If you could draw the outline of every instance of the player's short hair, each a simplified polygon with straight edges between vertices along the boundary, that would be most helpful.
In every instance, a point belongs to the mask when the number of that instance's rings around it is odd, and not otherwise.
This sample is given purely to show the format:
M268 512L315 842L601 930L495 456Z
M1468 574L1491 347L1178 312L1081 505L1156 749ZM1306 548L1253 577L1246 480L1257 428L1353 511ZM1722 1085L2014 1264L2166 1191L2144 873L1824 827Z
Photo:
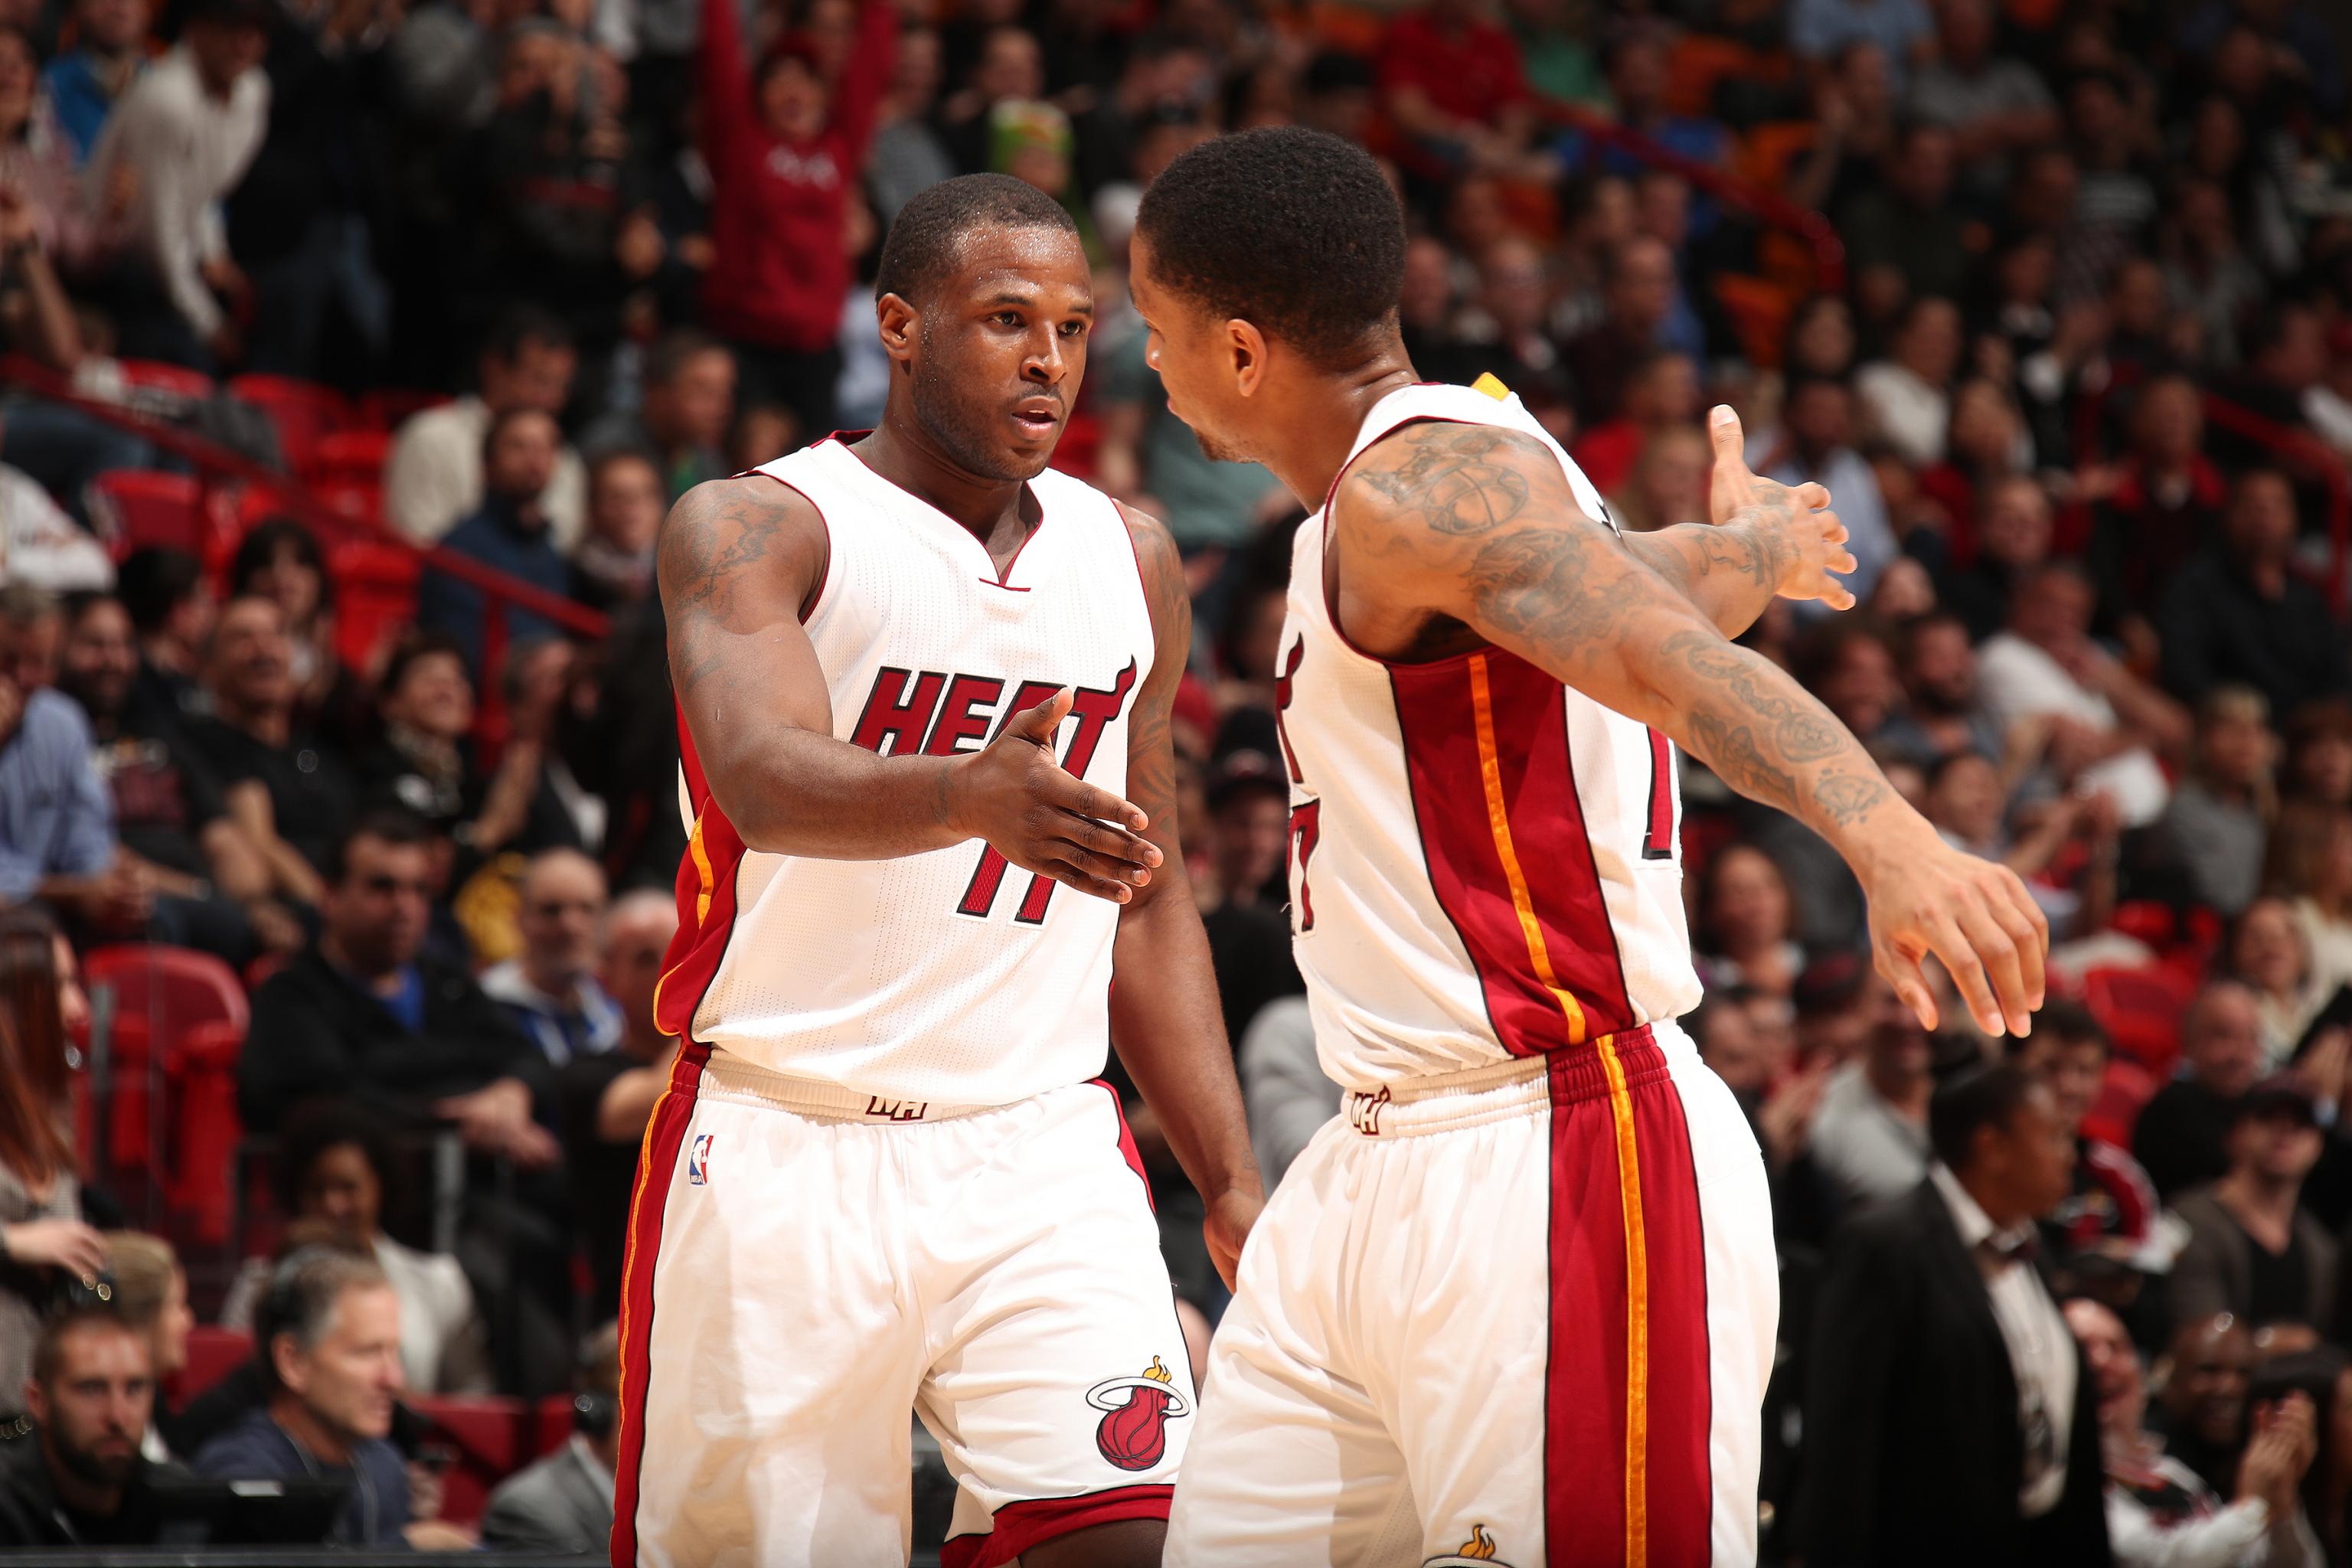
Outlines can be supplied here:
M1050 196L1027 183L1005 174L980 174L948 179L927 187L907 203L892 222L879 257L875 286L877 297L892 294L917 304L953 268L963 237L985 226L1048 228L1076 235L1076 220Z
M1135 232L1149 244L1156 272L1171 287L1222 319L1246 319L1323 366L1343 365L1395 320L1402 281L1406 237L1399 201L1370 155L1351 142L1306 128L1281 125L1210 139L1182 154L1145 191Z

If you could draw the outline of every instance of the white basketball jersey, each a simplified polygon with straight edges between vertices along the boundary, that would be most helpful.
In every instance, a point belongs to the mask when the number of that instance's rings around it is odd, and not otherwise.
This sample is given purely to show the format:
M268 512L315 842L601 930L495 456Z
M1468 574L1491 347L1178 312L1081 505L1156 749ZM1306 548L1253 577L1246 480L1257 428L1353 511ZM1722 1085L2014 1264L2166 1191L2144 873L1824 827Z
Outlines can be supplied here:
M748 850L711 795L681 719L689 849L678 879L681 925L655 1006L660 1025L782 1074L872 1098L872 1115L919 1115L921 1105L1003 1105L1097 1075L1107 1059L1108 985L1119 907L1015 868L980 839L907 858L873 861L797 858ZM1108 496L1050 469L1029 482L1042 516L1032 536L1001 574L982 543L955 521L877 475L835 438L757 469L804 495L824 517L829 563L805 627L826 676L836 738L895 758L978 751L1010 716L1069 686L1076 702L1055 742L1066 768L1115 795L1125 792L1129 715L1156 653L1150 613L1125 521ZM763 722L760 692L740 693L741 722Z
M1324 1071L1345 1088L1374 1090L1384 1083L1570 1047L1688 1010L1699 998L1681 901L1677 786L1671 746L1662 736L1581 695L1520 658L1495 647L1421 664L1392 663L1359 651L1335 626L1325 585L1328 500L1297 531L1278 668L1281 732L1292 784L1292 917ZM1541 439L1559 459L1581 506L1596 519L1609 514L1589 480L1515 397L1488 378L1477 387L1418 384L1384 397L1365 418L1349 460L1402 425L1428 420L1502 426Z

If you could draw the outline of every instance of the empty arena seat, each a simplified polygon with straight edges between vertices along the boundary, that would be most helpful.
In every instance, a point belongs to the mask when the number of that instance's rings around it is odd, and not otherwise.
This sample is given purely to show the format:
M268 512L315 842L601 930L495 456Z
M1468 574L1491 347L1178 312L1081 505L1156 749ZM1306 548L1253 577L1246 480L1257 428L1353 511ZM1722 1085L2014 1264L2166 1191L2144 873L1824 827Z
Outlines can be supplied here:
M536 1411L520 1400L496 1396L411 1396L403 1402L430 1427L425 1441L442 1443L454 1451L454 1463L443 1473L444 1500L441 1517L452 1523L472 1525L479 1520L489 1492L531 1458L528 1444L536 1427Z
M333 545L329 555L330 574L335 585L337 651L350 668L362 672L373 668L376 656L413 621L420 564L415 552L399 545L370 540L352 540Z
M142 469L118 469L101 473L92 483L101 531L111 536L110 551L118 560L140 547L159 546L184 550L210 562L226 531L227 499L218 490L208 490L199 479L189 475Z
M83 983L93 994L104 990L111 999L110 1097L105 1114L110 1163L117 1173L142 1173L161 1188L173 1210L186 1213L200 1240L217 1243L227 1236L233 1158L239 1134L236 1113L236 1065L250 1019L246 994L233 969L209 954L161 944L129 944L97 948L83 958ZM159 1124L153 1095L160 1089L166 1112ZM159 1131L165 1147L154 1147Z
M181 1405L217 1385L253 1354L253 1340L248 1332L209 1325L198 1325L189 1331L185 1365L173 1382L175 1400Z
M212 378L201 372L164 362L125 358L115 361L126 385L136 390L163 393L192 400L209 398L215 387Z
M392 432L415 414L450 401L446 394L418 389L387 388L368 391L362 395L356 412L356 425L360 428Z
M2111 1036L2116 1053L2136 1062L2160 1081L2172 1068L2179 1053L2180 1020L2196 992L2195 980L2170 967L2152 965L2132 968L2105 967L2089 970L2083 977L2084 1002Z
M341 395L329 387L292 377L249 374L231 380L226 386L233 396L261 409L268 417L278 435L281 455L289 472L307 472L319 440L350 424L350 410Z
M306 474L314 485L359 482L373 486L381 485L392 438L385 430L362 428L330 432L319 437L312 447Z

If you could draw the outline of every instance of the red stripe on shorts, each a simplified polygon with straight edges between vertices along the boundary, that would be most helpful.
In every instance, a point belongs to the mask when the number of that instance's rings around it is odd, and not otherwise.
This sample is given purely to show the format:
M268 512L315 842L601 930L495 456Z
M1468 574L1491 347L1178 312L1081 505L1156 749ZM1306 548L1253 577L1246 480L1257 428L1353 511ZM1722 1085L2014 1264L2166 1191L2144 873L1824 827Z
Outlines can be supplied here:
M1066 1498L1013 1501L995 1510L989 1533L959 1535L943 1542L940 1554L941 1568L1002 1568L1033 1547L1083 1529L1131 1520L1168 1520L1173 1486L1166 1484L1139 1484Z
M1152 1198L1150 1180L1140 1157L1139 1151L1124 1114L1123 1102L1118 1089L1106 1079L1089 1080L1109 1093L1118 1130L1118 1142L1122 1156L1144 1185L1147 1201L1156 1214L1156 1204Z
M1695 1174L1681 1100L1660 1051L1643 1029L1596 1042L1593 1050L1554 1053L1551 1064L1551 1205L1549 1231L1551 1307L1546 1396L1546 1524L1548 1561L1584 1568L1703 1568L1711 1553L1710 1384L1704 1251ZM1619 1158L1630 1141L1634 1157L1629 1169ZM1618 1071L1610 1073L1603 1053L1612 1051Z
M621 1406L611 1559L614 1568L635 1568L636 1558L635 1514L646 1436L645 1402L651 1370L649 1354L654 1310L654 1276L667 1195L682 1144L691 1122L700 1076L710 1051L709 1046L690 1041L682 1044L668 1083L650 1116L641 1149L630 1207L620 1312Z

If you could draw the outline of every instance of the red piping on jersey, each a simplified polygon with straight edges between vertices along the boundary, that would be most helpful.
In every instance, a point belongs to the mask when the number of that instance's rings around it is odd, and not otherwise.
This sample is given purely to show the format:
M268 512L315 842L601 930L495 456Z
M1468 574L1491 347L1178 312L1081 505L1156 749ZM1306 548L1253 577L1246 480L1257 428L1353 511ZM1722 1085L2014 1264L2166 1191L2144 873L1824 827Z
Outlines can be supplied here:
M993 556L981 541L967 529L929 502L879 473L850 449L845 437L861 439L873 433L869 431L836 432L827 438L840 443L874 478L944 518L961 533L982 548L992 569L995 565ZM1026 586L1014 586L1009 583L1009 574L1027 547L1042 531L1047 514L1044 500L1031 487L1029 481L1023 481L1023 491L1037 502L1039 512L1038 521L1001 569L978 580L983 584L1011 592L1026 593L1032 590Z
M951 1537L941 1546L940 1560L945 1568L1002 1568L1032 1548L1087 1528L1130 1520L1167 1520L1173 1489L1171 1484L1140 1484L1064 1498L1013 1500L995 1510L988 1534L970 1533Z

